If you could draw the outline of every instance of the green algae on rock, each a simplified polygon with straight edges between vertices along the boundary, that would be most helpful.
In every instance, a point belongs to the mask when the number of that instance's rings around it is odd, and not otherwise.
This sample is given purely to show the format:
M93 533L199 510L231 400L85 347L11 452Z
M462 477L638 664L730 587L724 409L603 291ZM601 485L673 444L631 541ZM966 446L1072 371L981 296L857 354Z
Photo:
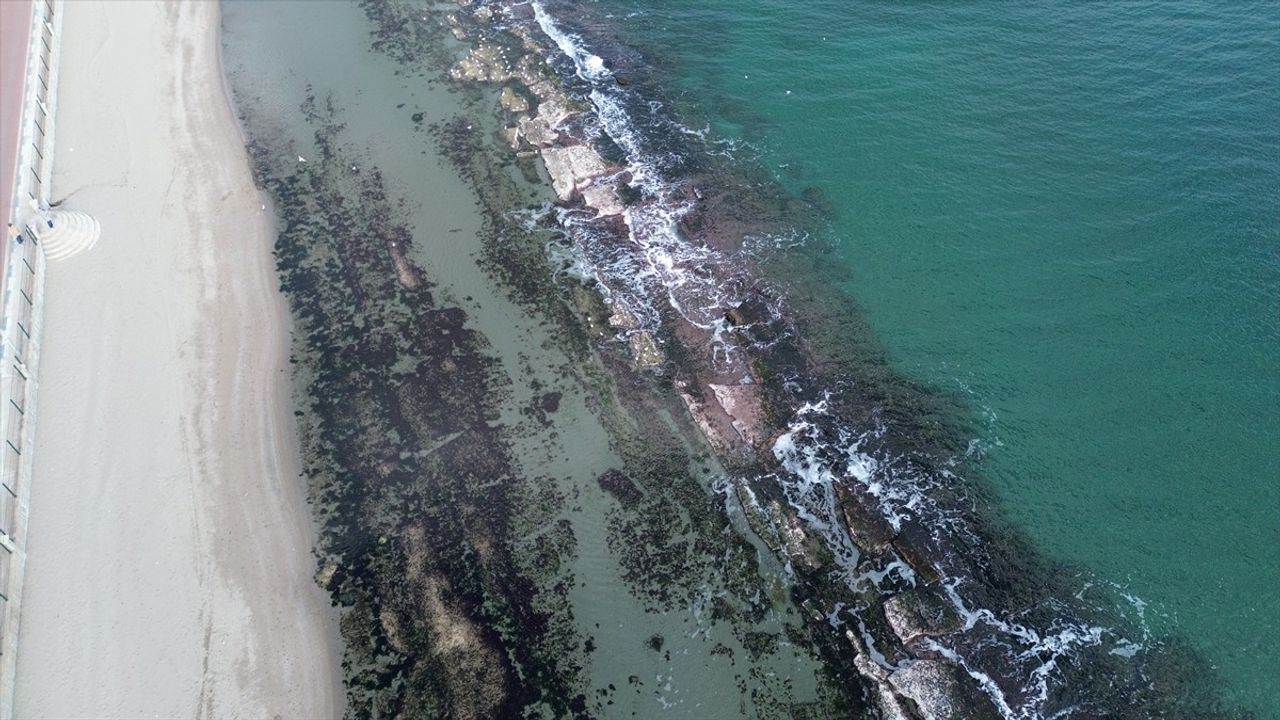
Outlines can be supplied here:
M296 334L294 354L304 408L299 417L312 504L321 526L319 549L324 583L340 608L350 716L487 718L536 711L558 716L582 714L586 700L575 683L582 642L562 619L564 601L550 581L573 549L573 537L554 524L539 535L528 530L543 519L546 494L520 475L508 453L508 431L497 423L496 401L506 389L485 353L486 342L468 328L464 310L439 303L425 272L407 258L414 237L394 219L400 212L376 169L367 169L356 151L335 141L342 124L333 105L311 98L301 111L314 129L318 154L300 163L255 136L249 145L260 181L272 194L282 222L275 249L282 285L294 313Z

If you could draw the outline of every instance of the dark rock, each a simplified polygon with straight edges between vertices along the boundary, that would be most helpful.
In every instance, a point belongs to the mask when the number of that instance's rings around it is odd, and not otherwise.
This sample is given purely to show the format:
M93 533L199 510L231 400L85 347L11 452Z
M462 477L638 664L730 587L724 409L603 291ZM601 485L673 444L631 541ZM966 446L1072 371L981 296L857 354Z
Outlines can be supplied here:
M626 508L631 508L637 505L643 498L643 494L629 477L616 469L610 469L596 479L600 487L615 498Z
M558 411L562 397L562 393L558 392L549 392L542 395L540 401L540 405L542 410L547 413L553 413Z
M924 585L935 584L942 577L937 569L911 544L899 537L893 543L894 548L902 558L915 572Z
M949 600L935 586L912 589L888 599L883 606L884 614L890 626L903 644L909 644L918 637L944 635L961 627L962 619Z
M896 533L873 503L873 499L865 497L856 490L841 484L836 485L837 496L851 539L864 552L877 555L883 554L892 544Z

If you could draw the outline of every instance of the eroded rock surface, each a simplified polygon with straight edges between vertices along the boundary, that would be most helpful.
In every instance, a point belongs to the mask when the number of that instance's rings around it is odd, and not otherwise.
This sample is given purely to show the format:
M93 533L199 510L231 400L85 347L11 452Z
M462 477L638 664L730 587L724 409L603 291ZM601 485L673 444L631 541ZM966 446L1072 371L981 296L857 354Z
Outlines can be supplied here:
M884 604L884 612L889 625L903 644L910 644L919 637L944 635L959 628L962 621L958 613L946 597L934 587L919 587L889 598Z
M499 101L502 107L509 112L520 113L527 111L529 108L529 104L527 100L509 86L504 86Z
M934 660L916 660L906 667L889 674L888 681L897 692L913 702L922 720L957 720L982 718L984 714L969 706L960 688L960 681L955 667L945 662Z
M761 400L758 386L751 384L741 384L729 385L711 384L709 386L720 405L731 420L732 426L746 443L754 447L759 445L768 438L765 432Z
M563 201L570 201L588 181L605 174L609 173L612 169L594 149L584 144L563 147L547 147L540 152L548 172L551 177L556 194Z
M471 51L451 69L450 74L454 79L466 82L501 82L512 77L512 67L507 57L507 51L502 47L494 44L482 43Z
M617 216L622 214L625 210L625 206L612 184L590 184L580 190L584 203L597 211L597 217Z
M644 368L655 368L661 366L665 359L652 335L646 332L638 331L630 335L629 342L633 355L638 366Z

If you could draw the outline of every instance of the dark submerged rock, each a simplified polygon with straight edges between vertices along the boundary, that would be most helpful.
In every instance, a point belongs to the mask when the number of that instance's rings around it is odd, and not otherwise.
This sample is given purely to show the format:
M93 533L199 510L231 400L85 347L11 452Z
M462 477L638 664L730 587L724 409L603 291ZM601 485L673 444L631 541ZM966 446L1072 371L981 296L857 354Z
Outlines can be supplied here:
M600 487L614 497L625 507L635 507L643 498L643 494L625 474L617 470L611 470L596 478Z

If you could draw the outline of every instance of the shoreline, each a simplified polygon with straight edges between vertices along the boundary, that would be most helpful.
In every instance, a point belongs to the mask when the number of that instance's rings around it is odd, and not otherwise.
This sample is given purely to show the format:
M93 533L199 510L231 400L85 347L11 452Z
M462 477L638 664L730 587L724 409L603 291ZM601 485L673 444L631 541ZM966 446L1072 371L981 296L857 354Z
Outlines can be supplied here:
M104 240L95 250L53 266L49 274L42 401L27 580L14 708L21 717L156 715L329 717L342 713L335 616L323 591L312 581L314 529L305 504L288 377L289 325L272 258L275 222L255 187L220 61L220 7L210 2L179 5L68 5L55 194L102 219Z

